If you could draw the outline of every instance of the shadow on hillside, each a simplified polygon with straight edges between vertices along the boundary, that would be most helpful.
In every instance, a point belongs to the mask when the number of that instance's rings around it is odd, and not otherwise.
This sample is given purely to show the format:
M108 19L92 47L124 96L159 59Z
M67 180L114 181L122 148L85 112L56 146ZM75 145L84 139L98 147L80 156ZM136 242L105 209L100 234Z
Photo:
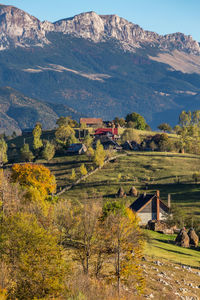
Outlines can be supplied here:
M106 186L112 184L112 186L117 186L119 189L120 185L119 183L112 183L109 181L106 180L104 181L88 182L83 183L85 182L78 183L80 184L77 186L82 187L91 187ZM117 190L116 191L117 193Z
M168 252L172 252L173 253L182 255L187 256L192 256L192 254L187 254L180 251L175 250L167 249L163 247L157 246L154 247L158 248L162 250L166 250ZM185 249L184 247L183 249Z
M109 195L104 195L103 198L117 199L118 199L116 196L116 194L107 194Z
M154 239L157 241L167 244L175 245L175 241L171 240L166 240L158 239Z
M86 163L89 161L87 160L82 160L78 161L74 160L75 161L71 161L65 162L67 161L63 162L59 162L55 163L54 162L50 163L45 163L44 165L48 167L64 166L71 165L75 165L79 164Z
M134 156L140 156L144 155L146 157L155 157L156 155L156 159L158 157L164 158L162 157L168 157L172 158L170 157L179 158L193 158L199 160L200 160L200 157L189 155L191 156L176 154L171 154L167 152L163 152L163 154L157 154L155 151L154 154L147 154L147 152L143 151L145 152L136 153L138 154L134 153Z
M177 246L175 243L175 241L171 240L166 240L158 239L154 239L157 241L167 244L169 244ZM186 248L180 247L183 249L191 249L199 252L200 251L200 247L198 247L190 246L190 248Z

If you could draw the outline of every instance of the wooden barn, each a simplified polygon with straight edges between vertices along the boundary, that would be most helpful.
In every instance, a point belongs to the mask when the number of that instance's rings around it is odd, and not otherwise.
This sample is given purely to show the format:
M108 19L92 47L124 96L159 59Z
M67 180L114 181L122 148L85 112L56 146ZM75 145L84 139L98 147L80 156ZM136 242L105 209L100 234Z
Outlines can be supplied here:
M84 144L78 143L73 143L75 144L71 144L67 150L67 154L74 155L80 155L86 153L87 149L87 148Z
M101 118L80 118L80 124L83 124L87 126L88 127L98 127L103 125L103 122Z
M146 225L150 220L164 220L169 212L169 206L166 205L160 198L160 192L158 191L154 194L143 194L139 196L139 198L130 205L130 208L140 216L141 222L142 225Z

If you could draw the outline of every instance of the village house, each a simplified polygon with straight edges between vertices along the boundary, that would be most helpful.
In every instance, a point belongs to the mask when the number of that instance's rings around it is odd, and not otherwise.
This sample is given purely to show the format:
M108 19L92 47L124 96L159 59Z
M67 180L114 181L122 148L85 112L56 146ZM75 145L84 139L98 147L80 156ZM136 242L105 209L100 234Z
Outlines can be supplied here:
M73 143L75 144L71 144L67 150L67 154L76 155L80 155L86 153L87 149L87 148L84 144L80 143Z
M130 207L133 211L137 213L141 220L141 225L145 225L151 220L158 220L156 221L164 220L169 212L170 203L169 202L167 206L160 198L160 192L158 191L157 190L155 194L144 194L140 195L138 199L131 204Z
M103 146L105 150L111 149L120 151L121 149L122 151L122 147L115 141L113 141L110 137L110 139L108 138L107 140L101 141L101 143Z
M137 142L133 141L126 141L123 145L122 143L122 147L124 150L135 151L140 151L141 149L140 143L139 145Z
M80 125L83 124L88 127L101 127L103 124L103 122L101 118L80 118Z
M99 128L95 130L95 135L94 133L95 138L99 138L108 137L113 139L114 141L118 136L118 128Z

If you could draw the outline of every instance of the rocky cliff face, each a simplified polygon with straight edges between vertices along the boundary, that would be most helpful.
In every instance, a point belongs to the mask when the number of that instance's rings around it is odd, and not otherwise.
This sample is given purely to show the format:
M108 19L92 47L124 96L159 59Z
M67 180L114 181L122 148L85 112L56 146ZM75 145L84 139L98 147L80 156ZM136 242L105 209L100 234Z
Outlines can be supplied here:
M38 19L32 16L17 8L10 6L0 5L0 50L4 50L12 46L18 47L16 46L27 47L32 45L41 46L49 42L46 38L46 32L41 23Z
M98 15L94 12L88 12L76 16L72 18L58 21L54 23L55 29L53 30L62 32L65 34L74 34L83 38L88 38L96 42L104 41L109 38L115 39L122 43L124 49L129 50L147 45L153 47L158 47L162 50L179 50L199 55L200 53L200 48L199 43L193 40L191 36L187 36L181 33L170 34L163 36L153 32L143 30L142 28L116 15L106 15L102 16Z
M145 46L157 47L162 51L167 51L178 50L197 55L200 55L200 48L199 43L193 40L191 36L187 36L181 33L176 33L163 36L157 34L153 32L143 30L142 28L116 15L106 15L102 16L92 12L82 13L71 18L58 21L53 24L47 21L43 22L21 10L11 6L0 5L0 50L6 49L12 46L19 47L42 46L49 43L47 36L47 32L61 32L64 34L72 34L78 37L91 40L95 42L102 42L108 39L115 39L120 42L121 45L124 50L133 51L137 48Z

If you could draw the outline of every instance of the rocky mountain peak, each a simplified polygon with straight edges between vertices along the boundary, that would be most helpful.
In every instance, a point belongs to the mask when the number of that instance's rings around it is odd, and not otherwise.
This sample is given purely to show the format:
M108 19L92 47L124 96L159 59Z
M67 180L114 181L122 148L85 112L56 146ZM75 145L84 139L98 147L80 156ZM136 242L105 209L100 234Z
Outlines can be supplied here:
M0 44L1 50L8 48L13 42L15 46L23 46L36 45L40 46L48 42L45 36L45 30L42 28L41 23L38 19L21 10L17 8L12 6L0 5Z
M55 31L62 32L66 34L74 34L83 38L88 38L96 42L100 41L104 32L104 23L100 16L94 12L92 11L93 12L82 13L73 17L73 18L64 19L54 23L55 27Z
M164 48L168 48L170 50L174 50L174 48L178 50L184 51L190 53L199 55L200 53L200 46L198 42L194 40L193 39L191 35L186 35L182 33L178 32L177 33L169 34L163 36L161 40L161 42Z
M193 40L191 36L187 36L181 33L168 34L164 36L158 34L154 32L144 30L139 26L126 20L116 15L99 15L94 11L82 13L73 17L61 20L51 24L49 21L41 22L36 18L17 8L12 6L0 5L0 50L4 50L12 46L30 47L31 46L42 46L49 43L49 42L46 36L48 32L61 32L64 34L72 34L78 37L91 40L94 42L103 42L109 39L114 39L118 41L120 46L126 51L135 51L135 49L147 46L155 47L160 49L160 51L169 51L178 50L196 55L200 55L200 48L199 43Z
M154 32L144 30L139 26L126 20L116 15L99 15L94 12L89 12L85 13L82 13L73 17L68 19L64 19L54 23L55 31L63 32L65 34L74 34L79 37L91 39L95 42L101 42L111 38L115 39L120 42L124 50L135 51L135 48L142 47L146 45L153 47L157 47L164 51L179 50L189 53L200 55L200 47L197 41L193 40L191 36L184 35L183 33L168 34L164 36L158 34Z

